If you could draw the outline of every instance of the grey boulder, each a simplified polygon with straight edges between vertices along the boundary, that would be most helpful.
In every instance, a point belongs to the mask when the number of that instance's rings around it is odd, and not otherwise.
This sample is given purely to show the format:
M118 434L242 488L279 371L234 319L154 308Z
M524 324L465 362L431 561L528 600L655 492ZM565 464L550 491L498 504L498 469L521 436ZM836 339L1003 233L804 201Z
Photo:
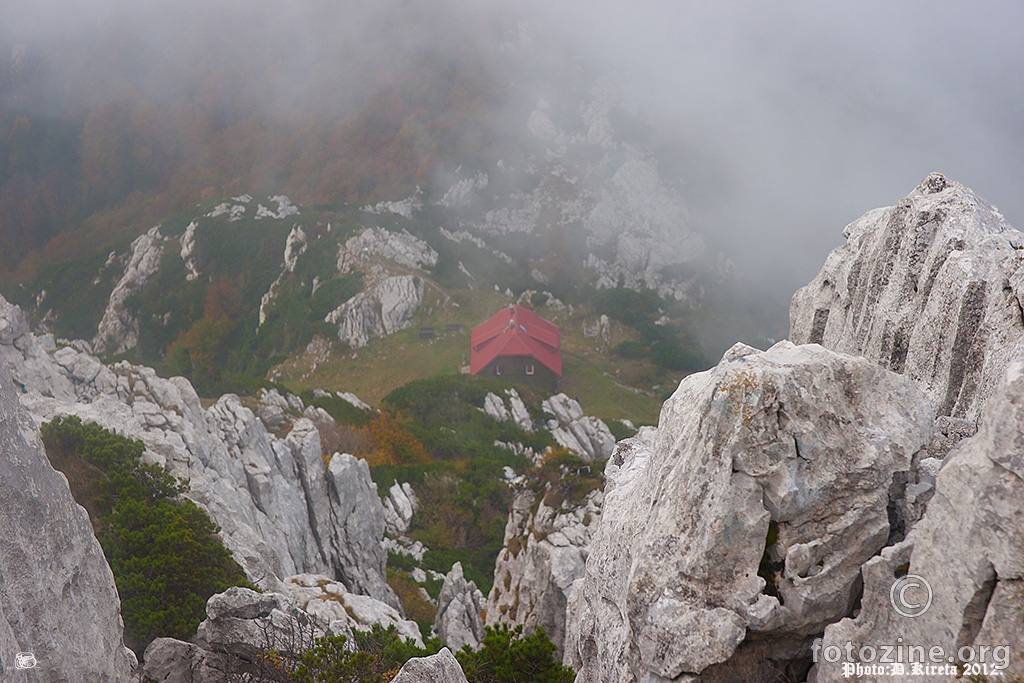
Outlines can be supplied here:
M737 344L714 369L686 377L664 406L654 437L625 441L608 461L602 521L592 541L584 578L577 581L570 598L565 660L579 672L577 681L660 681L688 675L687 681L731 680L768 681L808 656L813 635L849 613L857 594L861 565L877 553L888 541L887 494L894 472L909 470L913 456L928 443L933 419L924 394L909 381L865 359L838 354L814 345L798 347L784 341L764 352Z

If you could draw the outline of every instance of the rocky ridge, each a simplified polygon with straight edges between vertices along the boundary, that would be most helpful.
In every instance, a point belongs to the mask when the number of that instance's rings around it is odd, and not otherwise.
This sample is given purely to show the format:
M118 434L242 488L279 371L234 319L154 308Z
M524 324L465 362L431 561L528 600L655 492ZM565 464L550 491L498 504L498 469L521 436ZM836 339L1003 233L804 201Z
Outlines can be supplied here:
M0 509L6 512L0 516L0 672L8 682L87 680L103 683L127 683L135 665L135 656L122 643L123 629L114 579L84 509L75 502L65 477L50 467L34 422L17 400L18 393L7 368L0 364ZM9 342L19 330L17 321L5 320L0 323L0 342ZM16 669L16 654L29 653L38 662L33 669Z
M184 378L161 379L151 369L122 361L106 367L97 359L68 345L58 349L51 335L32 335L19 308L0 299L0 364L9 368L21 394L20 401L39 422L58 415L73 414L142 441L148 446L145 457L166 467L174 475L190 481L189 497L206 510L222 529L223 541L254 583L268 590L278 589L282 578L302 572L326 574L343 583L351 592L369 595L398 607L397 599L384 580L386 556L380 544L384 531L384 511L365 462L346 454L336 454L325 464L317 427L306 417L295 419L287 437L278 438L234 395L225 395L205 411L191 385Z
M868 357L895 372L909 376L925 390L936 415L977 421L987 399L993 394L1009 362L1024 354L1024 235L1010 227L998 211L967 188L935 172L895 206L871 211L845 228L846 243L832 251L816 278L793 296L790 337L796 343L818 343L839 352Z
M591 491L580 504L546 505L544 496L539 496L530 489L522 488L515 493L504 535L503 546L496 560L493 585L484 607L486 625L523 626L528 634L541 626L561 653L566 627L566 609L574 581L583 577L592 537L599 524L604 495L600 490Z

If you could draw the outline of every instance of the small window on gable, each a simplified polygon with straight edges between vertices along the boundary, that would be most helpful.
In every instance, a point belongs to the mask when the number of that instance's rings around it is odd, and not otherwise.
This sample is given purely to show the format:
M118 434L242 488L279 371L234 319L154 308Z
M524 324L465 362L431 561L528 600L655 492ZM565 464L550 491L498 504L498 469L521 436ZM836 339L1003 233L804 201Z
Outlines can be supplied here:
M533 363L526 363L525 368L526 375L534 375L535 371L535 367Z
M498 376L502 375L502 365L498 363L495 367L495 374Z

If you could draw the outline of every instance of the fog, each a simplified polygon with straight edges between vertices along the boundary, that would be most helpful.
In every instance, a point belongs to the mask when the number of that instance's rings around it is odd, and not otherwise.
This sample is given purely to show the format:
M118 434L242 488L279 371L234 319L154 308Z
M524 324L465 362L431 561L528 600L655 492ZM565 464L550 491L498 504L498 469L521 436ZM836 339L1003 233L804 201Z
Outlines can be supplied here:
M1024 229L1024 50L1024 5L1011 1L981 3L860 1L855 3L565 0L558 2L377 3L93 0L74 3L8 0L0 16L0 32L12 76L0 82L3 108L43 108L54 114L97 105L95 100L117 95L117 81L132 82L154 98L168 100L197 87L210 87L209 64L216 63L235 107L265 107L269 116L334 115L356 104L375 63L417 59L425 51L472 50L491 45L521 19L535 27L535 49L558 60L572 54L598 72L607 71L654 123L664 175L677 180L694 228L728 254L750 280L786 294L813 277L829 249L841 244L844 225L871 208L894 204L931 171L942 171L998 206L1011 224Z

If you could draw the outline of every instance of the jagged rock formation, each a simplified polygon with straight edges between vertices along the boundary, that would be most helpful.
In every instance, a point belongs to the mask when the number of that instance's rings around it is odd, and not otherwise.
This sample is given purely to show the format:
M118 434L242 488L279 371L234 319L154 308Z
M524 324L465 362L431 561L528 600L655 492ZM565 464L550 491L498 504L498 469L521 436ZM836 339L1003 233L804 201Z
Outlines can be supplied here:
M40 421L71 413L145 442L149 459L166 467L173 475L190 480L189 497L206 510L222 530L223 540L253 582L266 589L278 589L282 577L304 572L327 574L344 583L350 591L370 595L397 607L398 600L385 581L386 555L380 544L384 531L384 511L365 462L341 453L324 463L318 430L308 418L297 418L286 438L276 438L235 395L225 395L206 411L190 383L182 378L161 379L151 369L122 362L109 366L69 346L57 349L51 336L32 336L20 310L0 298L0 364L10 368L21 393L21 403Z
M418 500L413 489L408 482L400 484L396 480L383 502L385 521L385 531L392 536L401 536L408 531L413 517L418 507Z
M1021 595L1024 588L1024 455L1020 438L1024 431L1024 361L1015 361L1004 372L1004 380L987 403L977 436L964 440L948 456L936 479L936 491L923 517L903 542L888 548L864 565L864 597L859 615L826 627L817 663L808 680L817 683L842 680L842 662L847 661L846 644L852 641L855 653L864 645L897 644L943 648L942 664L955 655L961 661L1010 665L998 677L1007 680L1024 675L1024 632L1021 628ZM902 564L907 572L928 582L931 590L927 594L920 584L894 596L890 590ZM837 645L844 650L840 661L825 661L820 652ZM868 674L857 678L864 681L884 681L892 678ZM949 681L949 675L921 676L922 681ZM930 598L930 606L922 613L913 605L925 606ZM895 610L896 599L908 617ZM982 660L982 647L988 647L987 659ZM907 675L913 674L907 658Z
M535 428L527 408L515 388L509 388L504 391L508 399L508 408L505 404L505 399L490 392L485 396L485 403L483 409L486 413L497 421L501 422L512 419L517 426L527 432L534 432Z
M1024 236L1007 224L1000 213L969 189L936 173L931 175L895 206L869 212L843 230L848 243L832 251L816 278L792 297L790 338L796 343L819 343L838 352L864 356L917 382L926 392L937 415L976 420L1010 361L1024 353Z
M95 537L86 511L75 502L65 478L50 466L39 439L37 426L18 403L17 392L6 367L0 362L0 647L2 680L11 682L87 680L103 683L128 683L135 664L134 655L123 646L119 599L112 574ZM0 343L9 343L24 322L5 318L0 323ZM16 670L15 653L32 652L38 664L32 670Z
M138 293L159 267L165 241L160 234L159 225L133 240L127 255L128 262L123 275L112 291L92 344L98 352L122 353L136 345L139 332L138 323L133 314L126 310L124 305L128 298Z
M733 346L715 369L686 377L664 406L654 439L625 441L608 462L602 521L591 544L585 577L577 582L570 597L565 660L579 671L578 681L722 680L769 681L790 665L807 667L812 636L849 613L857 594L861 566L886 544L890 530L886 507L894 472L911 470L913 457L929 443L933 419L925 395L908 380L864 359L837 354L817 346L796 346L784 341L763 353L742 345Z
M474 582L465 580L461 563L456 561L446 576L437 603L434 624L434 630L441 642L457 651L467 644L473 649L479 648L484 636L484 626L481 614L484 601L483 595Z
M424 292L424 279L417 274L436 265L438 254L425 242L404 231L400 233L393 233L378 227L366 229L350 238L339 247L337 266L339 273L347 273L359 268L366 273L366 282L364 290L336 308L325 317L325 322L338 325L338 338L353 348L360 348L366 345L370 338L389 335L411 325L412 318L422 303Z
M392 683L468 683L461 666L449 649L445 647L435 654L427 657L410 659L401 669L396 677L392 679Z
M266 664L259 656L269 650L298 653L312 647L315 639L323 636L344 635L351 639L353 630L368 630L375 624L396 627L403 638L410 638L422 645L421 635L417 624L402 618L394 608L374 599L349 593L344 586L324 576L305 574L287 578L280 593L258 593L248 589L234 587L207 600L207 619L200 624L192 644L169 638L155 639L145 652L144 675L160 683L225 683L246 672L253 673Z
M547 427L558 444L590 460L609 458L617 442L606 424L598 418L585 416L578 402L561 393L552 396L541 404L545 412L552 415L554 419L548 420Z
M530 489L521 489L515 494L505 530L503 546L496 561L493 586L488 596L485 609L487 625L523 625L527 634L542 626L560 653L564 642L566 623L566 607L575 580L583 577L591 538L598 526L604 496L601 490L591 491L579 505L550 507Z

